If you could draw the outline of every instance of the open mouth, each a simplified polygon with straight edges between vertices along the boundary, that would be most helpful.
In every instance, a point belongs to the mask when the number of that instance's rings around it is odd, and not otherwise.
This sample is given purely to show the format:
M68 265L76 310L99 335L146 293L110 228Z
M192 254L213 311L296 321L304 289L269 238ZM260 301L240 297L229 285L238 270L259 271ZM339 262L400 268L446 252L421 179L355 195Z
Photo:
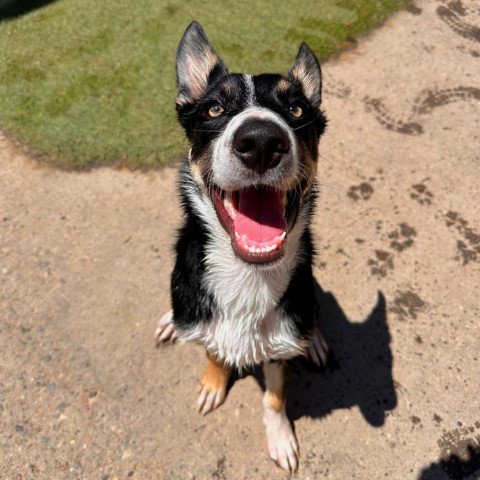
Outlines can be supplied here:
M212 200L218 217L223 227L231 237L232 245L235 252L240 258L249 263L271 263L284 256L286 238L298 212L300 194L294 190L283 191L264 186L254 186L232 192L227 192L213 185L211 189Z

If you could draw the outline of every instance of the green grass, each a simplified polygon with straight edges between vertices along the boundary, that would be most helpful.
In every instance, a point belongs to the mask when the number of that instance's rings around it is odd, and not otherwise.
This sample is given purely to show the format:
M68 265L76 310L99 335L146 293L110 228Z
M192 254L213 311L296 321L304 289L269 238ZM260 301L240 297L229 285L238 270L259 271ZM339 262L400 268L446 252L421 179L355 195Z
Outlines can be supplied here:
M185 28L192 19L200 21L220 55L232 71L259 73L263 71L287 71L291 65L300 43L305 40L322 61L335 53L351 39L377 24L391 11L405 4L407 0L341 0L254 2L224 0L215 2L144 0L138 2L123 0L59 0L20 17L0 20L0 128L40 153L56 165L66 168L79 168L104 164L118 164L142 168L166 165L186 151L186 141L175 117L175 75L174 64L176 47Z

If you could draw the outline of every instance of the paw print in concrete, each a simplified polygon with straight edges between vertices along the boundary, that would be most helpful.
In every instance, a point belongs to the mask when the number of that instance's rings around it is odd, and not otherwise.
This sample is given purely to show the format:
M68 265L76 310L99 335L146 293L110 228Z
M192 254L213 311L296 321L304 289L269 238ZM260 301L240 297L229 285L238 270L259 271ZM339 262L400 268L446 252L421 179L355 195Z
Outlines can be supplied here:
M429 205L432 203L433 195L428 189L429 188L423 182L411 185L410 198L414 199L421 205Z
M476 262L480 263L480 234L476 232L469 226L467 221L461 217L459 213L454 211L448 211L444 216L447 227L456 230L461 237L457 239L456 245L457 249L457 254L454 258L460 261L465 265L471 262Z
M388 272L389 271L394 271L393 254L387 251L381 250L374 250L375 259L369 259L366 264L370 266L371 274L380 278L386 277Z
M399 320L404 321L408 319L416 319L418 313L422 311L426 307L426 302L421 299L416 293L410 290L406 290L402 291L397 291L394 298L392 307L389 309L392 313L396 314Z
M347 192L347 196L354 201L363 200L369 200L373 194L374 190L370 183L366 182L363 182L358 185L351 186Z
M396 229L392 231L388 234L389 244L390 250L375 250L374 252L375 258L371 258L367 261L367 265L370 266L371 274L380 278L386 277L389 271L394 270L394 261L393 263L395 252L400 253L414 245L414 239L417 234L416 230L405 222L403 222L398 225ZM376 230L380 233L381 227L378 221L376 225Z
M414 242L414 238L417 234L415 229L406 223L401 223L396 230L393 231L388 234L388 238L391 239L390 246L394 251L400 252L412 246Z

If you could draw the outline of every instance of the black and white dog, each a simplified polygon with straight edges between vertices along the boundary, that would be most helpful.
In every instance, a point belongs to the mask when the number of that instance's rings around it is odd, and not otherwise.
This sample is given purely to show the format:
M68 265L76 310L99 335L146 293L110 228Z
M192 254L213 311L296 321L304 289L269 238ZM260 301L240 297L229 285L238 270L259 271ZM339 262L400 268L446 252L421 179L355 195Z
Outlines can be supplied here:
M285 361L302 354L319 365L326 360L327 347L317 327L312 270L312 244L309 226L315 199L318 144L327 122L321 110L321 73L318 60L305 43L300 47L293 66L287 76L276 74L249 75L229 73L198 23L193 22L184 33L177 50L178 117L191 143L190 152L180 171L180 191L185 220L176 245L176 262L171 281L172 310L161 318L156 333L158 343L169 340L194 341L206 348L208 363L201 381L202 386L197 409L204 414L218 407L224 400L231 370L263 363L266 388L264 399L265 423L270 457L285 469L295 471L298 464L298 446L290 423L285 412Z

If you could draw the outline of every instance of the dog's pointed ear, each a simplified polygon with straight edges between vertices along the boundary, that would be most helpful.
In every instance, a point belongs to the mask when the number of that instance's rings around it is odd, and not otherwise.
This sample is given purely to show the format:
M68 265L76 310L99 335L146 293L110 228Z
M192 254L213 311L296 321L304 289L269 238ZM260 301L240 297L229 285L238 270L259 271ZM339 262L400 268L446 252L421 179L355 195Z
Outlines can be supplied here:
M289 74L290 78L299 81L302 86L303 91L308 100L317 108L321 105L321 95L322 81L320 65L315 55L305 42L302 44L298 52L293 66Z
M196 101L206 92L209 82L213 76L217 77L228 73L227 69L221 60L218 56L199 23L194 21L187 28L178 46L176 65L178 93L177 104L182 105Z

